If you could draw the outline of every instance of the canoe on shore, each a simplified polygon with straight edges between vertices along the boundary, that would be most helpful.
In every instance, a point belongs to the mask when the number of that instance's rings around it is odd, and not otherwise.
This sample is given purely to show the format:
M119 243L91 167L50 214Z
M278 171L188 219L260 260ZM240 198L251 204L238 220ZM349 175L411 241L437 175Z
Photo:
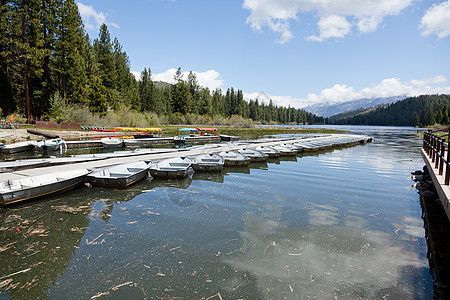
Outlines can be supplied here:
M148 173L149 165L143 161L137 161L139 162L126 163L103 168L95 170L87 176L87 181L94 186L104 187L119 188L124 188L134 183L147 177Z
M85 169L76 170L57 172L48 174L33 176L29 176L22 178L5 180L0 182L0 206L4 206L10 204L37 198L57 193L71 189L84 182L89 171Z

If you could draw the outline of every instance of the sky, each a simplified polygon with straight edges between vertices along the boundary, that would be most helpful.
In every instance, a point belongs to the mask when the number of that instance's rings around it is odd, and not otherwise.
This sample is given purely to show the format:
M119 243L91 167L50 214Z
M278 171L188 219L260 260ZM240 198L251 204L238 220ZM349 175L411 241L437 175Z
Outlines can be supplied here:
M117 37L130 59L131 69L137 78L144 68L151 68L152 79L171 82L176 69L180 67L186 79L189 71L195 72L200 85L211 90L220 89L225 92L230 87L242 90L247 99L273 99L275 104L300 108L316 104L333 104L357 99L428 94L450 93L450 1L412 0L183 0L82 0L77 3L86 31L92 40L97 37L100 25L106 23L112 38Z

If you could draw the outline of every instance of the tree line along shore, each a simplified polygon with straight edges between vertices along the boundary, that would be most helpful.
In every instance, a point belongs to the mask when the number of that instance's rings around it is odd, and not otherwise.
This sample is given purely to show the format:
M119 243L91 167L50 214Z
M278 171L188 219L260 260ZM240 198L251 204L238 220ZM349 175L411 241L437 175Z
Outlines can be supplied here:
M101 25L98 36L92 40L86 32L76 4L73 0L59 0L50 2L46 0L27 1L12 0L0 2L0 67L0 115L14 114L23 116L28 124L36 120L53 120L85 123L89 119L98 122L97 126L135 126L169 124L202 124L246 126L275 123L288 124L304 124L323 123L324 119L304 110L274 105L271 100L267 103L261 102L257 99L246 101L241 89L229 88L225 91L219 89L211 91L207 88L200 86L194 72L190 72L186 79L178 67L173 84L152 81L150 68L144 68L138 82L130 69L130 59L117 38L112 38L106 24ZM126 117L119 117L125 113Z
M195 72L190 72L184 77L180 67L175 73L173 83L152 81L151 68L144 68L138 81L131 71L129 57L117 38L112 38L105 23L100 27L98 37L92 39L86 32L75 0L38 0L32 1L8 0L0 2L0 115L4 118L12 114L22 123L30 124L37 120L49 120L71 122L103 127L163 125L172 124L205 124L217 126L229 125L237 127L252 127L256 124L326 124L417 126L428 126L437 123L446 125L450 123L449 117L450 95L427 95L412 97L396 103L342 114L328 118L319 117L302 109L274 105L273 100L244 99L243 90L233 88L210 90L199 85Z

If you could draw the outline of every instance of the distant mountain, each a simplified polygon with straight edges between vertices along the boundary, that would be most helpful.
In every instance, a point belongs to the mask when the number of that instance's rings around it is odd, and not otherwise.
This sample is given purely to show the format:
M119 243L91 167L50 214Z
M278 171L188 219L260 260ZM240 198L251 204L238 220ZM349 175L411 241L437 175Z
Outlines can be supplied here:
M367 108L361 108L354 110L352 110L337 114L332 116L328 118L329 123L332 124L339 122L339 120L352 118L359 115L363 115L369 113L378 109L381 109L386 107L390 104L381 104L376 106Z
M356 111L343 113L332 117L328 120L330 124L353 125L367 125L390 126L425 126L437 124L446 125L450 123L449 115L450 99L450 95L440 94L438 95L425 95L414 97L410 97L396 102L392 104L387 104L379 105L375 108L361 109Z
M304 108L307 111L320 116L328 117L332 116L349 111L360 109L364 109L381 105L385 104L394 103L400 100L407 98L407 96L394 96L396 97L380 98L375 98L367 99L367 98L349 101L343 102L336 104L318 104L309 106Z
M162 81L155 81L153 82L155 86L159 89L168 88L166 87L170 87L173 86L169 83Z

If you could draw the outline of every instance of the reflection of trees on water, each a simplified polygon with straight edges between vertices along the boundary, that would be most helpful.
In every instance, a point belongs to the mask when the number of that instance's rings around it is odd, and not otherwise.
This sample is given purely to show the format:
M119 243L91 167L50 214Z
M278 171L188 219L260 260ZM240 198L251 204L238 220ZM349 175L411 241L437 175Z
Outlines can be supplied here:
M226 166L222 172L224 174L233 173L250 174L250 170L248 166Z
M295 162L297 162L297 158L298 157L289 155L290 156L282 156L271 158L268 159L267 163L272 164L279 164L284 161Z
M264 170L268 170L268 166L267 162L254 162L250 163L248 167L250 168L248 169L255 169Z
M56 282L58 276L64 273L82 238L86 229L89 225L90 220L88 216L91 210L91 200L86 196L78 195L83 188L53 198L4 209L0 210L0 253L1 257L0 264L0 298L5 295L15 299L31 299L46 298L46 292L52 284Z
M174 204L180 207L190 207L194 205L197 201L197 194L201 193L201 189L197 188L190 188L193 179L189 176L181 179L176 178L170 179L154 178L149 186L153 189L155 189L158 191L154 196L161 198L165 198Z
M183 189L188 189L192 182L192 178L189 176L184 177L186 178L153 178L151 182L149 183L148 187L151 189L163 187L169 187Z
M193 180L198 180L215 182L222 183L224 182L224 174L221 172L195 172L193 175Z

